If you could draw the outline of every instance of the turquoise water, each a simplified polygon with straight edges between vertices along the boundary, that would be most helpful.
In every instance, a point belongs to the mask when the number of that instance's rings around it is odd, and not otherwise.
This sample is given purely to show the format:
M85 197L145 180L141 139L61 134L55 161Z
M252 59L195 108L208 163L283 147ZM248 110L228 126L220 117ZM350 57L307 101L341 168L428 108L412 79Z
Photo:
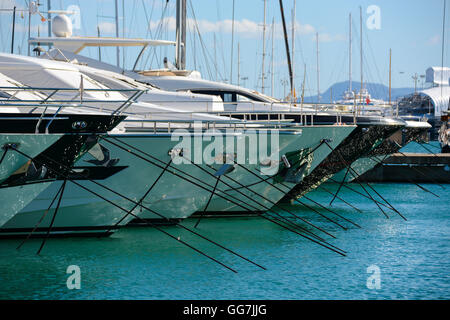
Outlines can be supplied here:
M232 273L156 230L144 227L126 228L105 239L49 239L40 256L35 255L41 240L29 240L21 250L15 250L19 240L0 240L0 298L5 299L450 299L450 212L449 208L450 186L423 185L441 197L436 197L410 184L374 184L375 188L409 219L404 221L390 210L387 220L373 203L349 190L343 189L339 195L365 212L359 213L337 200L332 207L337 212L361 225L361 230L344 222L350 229L343 230L299 206L288 206L291 210L332 232L338 239L330 239L331 243L347 251L347 257L340 256L260 218L204 219L198 227L198 231L266 267L266 272L176 227L165 227L164 229L236 269L238 273ZM66 285L68 265L78 265L81 271L81 289L69 290ZM366 284L369 275L366 268L374 264L380 268L380 289L369 289ZM309 195L325 205L332 197L322 190L317 190ZM196 220L191 219L183 223L192 227ZM327 184L327 188L335 190L338 186ZM352 188L361 190L357 185L351 184Z

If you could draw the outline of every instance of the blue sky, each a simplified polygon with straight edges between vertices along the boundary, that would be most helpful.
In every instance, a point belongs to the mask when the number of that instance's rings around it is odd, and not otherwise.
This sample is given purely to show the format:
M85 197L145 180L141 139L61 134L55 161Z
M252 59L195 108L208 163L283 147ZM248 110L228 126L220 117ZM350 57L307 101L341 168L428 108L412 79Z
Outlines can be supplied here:
M352 12L353 54L353 80L360 81L359 29L359 6L362 6L363 18L364 76L366 81L388 84L389 48L392 48L392 87L412 87L414 83L411 77L414 73L424 74L426 67L441 64L443 0L417 1L398 0L394 1L333 0L300 1L296 0L295 75L296 88L299 93L303 77L303 70L306 63L306 95L317 94L316 43L314 34L319 33L320 92L325 91L332 83L348 80L348 14ZM194 20L190 4L188 10L190 31L187 42L187 68L200 70L204 78L229 81L231 73L231 25L233 0L190 0L204 45L203 49L198 35L193 36ZM233 68L233 83L237 83L237 50L239 42L239 64L240 84L250 88L261 90L262 59L262 33L264 0L235 0L235 22ZM273 18L275 25L274 48L274 96L283 97L288 74L284 42L280 23L281 19L278 0L267 0L266 21L265 92L271 94L271 76L272 46L271 26ZM154 38L167 0L119 0L120 35L125 21L125 37L141 37ZM103 36L115 35L114 14L114 0L52 0L52 9L67 9L71 4L80 7L81 17L80 29L74 29L74 34L96 36L98 24ZM174 40L175 0L170 0L165 11L163 27L157 38ZM161 68L163 56L174 59L174 49L170 47L152 50L142 59L148 63L140 68ZM0 17L0 50L7 53L10 49L11 35L11 13L1 12ZM16 24L15 53L26 54L26 18L22 19L19 13ZM366 22L372 15L365 10L374 5L380 9L380 29L368 29ZM447 2L446 32L444 65L450 66L450 59L448 43L450 38L450 2ZM291 37L293 0L283 0L289 35ZM42 35L47 36L47 26L35 15L32 20L32 35L37 36L38 27ZM124 60L126 68L131 68L139 49L126 48ZM9 8L15 4L20 8L26 7L27 0L0 0L0 8ZM102 52L103 60L116 63L115 50L105 48ZM96 58L99 52L95 49L84 49L83 54ZM47 0L41 0L41 11L46 11ZM121 12L125 6L125 15ZM291 48L293 39L289 39Z

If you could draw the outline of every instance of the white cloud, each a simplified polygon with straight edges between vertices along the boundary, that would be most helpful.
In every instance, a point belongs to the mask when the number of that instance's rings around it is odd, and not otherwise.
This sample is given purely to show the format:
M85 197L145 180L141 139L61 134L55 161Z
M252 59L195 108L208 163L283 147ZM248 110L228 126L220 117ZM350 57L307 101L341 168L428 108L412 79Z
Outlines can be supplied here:
M234 25L234 32L239 35L246 38L259 38L262 36L263 28L263 23L245 19L240 20L235 20ZM202 19L203 20L197 20L197 24L200 31L203 34L211 32L216 33L225 33L232 34L233 24L232 20L211 21ZM296 33L302 35L311 34L315 32L315 28L308 24L303 25L296 21ZM169 31L174 31L176 28L176 19L173 17L165 17L162 24L166 25ZM282 26L281 23L275 23L275 38L283 38ZM156 31L161 21L150 21L150 28L152 31ZM194 19L187 19L187 28L191 30L196 26ZM266 24L266 33L271 33L271 24ZM287 24L288 30L291 30L292 24Z
M435 45L440 43L440 36L438 35L433 35L435 36L430 37L427 42L428 45Z
M98 24L99 29L101 34L107 33L107 34L111 33L115 33L115 23L107 22L102 22Z

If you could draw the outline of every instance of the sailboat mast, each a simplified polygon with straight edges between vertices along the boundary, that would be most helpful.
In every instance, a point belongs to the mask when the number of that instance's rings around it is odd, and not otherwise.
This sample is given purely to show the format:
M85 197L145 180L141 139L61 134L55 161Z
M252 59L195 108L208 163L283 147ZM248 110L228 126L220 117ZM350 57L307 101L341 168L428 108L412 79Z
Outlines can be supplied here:
M214 56L215 72L215 81L217 81L218 77L218 70L217 61L216 44L216 35L215 33L213 34L214 38Z
M266 22L266 5L267 1L265 0L264 1L264 10L263 29L263 45L262 64L262 77L261 92L264 93L264 88L265 70L265 40Z
M273 98L274 94L274 18L273 16L272 25L272 45L271 62L271 95Z
M98 59L101 63L102 58L101 53L101 46L98 46ZM99 39L101 35L100 32L100 28L98 24L97 25L97 34Z
M446 7L446 0L444 0L443 17L442 39L441 60L441 99L442 97L443 89L442 82L443 84L443 79L444 69L443 71L444 63L444 58L445 36L445 25Z
M284 36L286 53L288 62L288 66L290 79L290 83L291 87L290 88L291 95L292 97L293 89L293 78L292 67L291 63L289 46L285 20L284 11L282 0L279 0L281 15L283 28L283 32Z
M237 68L237 84L239 87L240 83L240 44L238 41L237 48L237 65L238 63Z
M47 0L47 13L48 29L48 37L51 37L51 11L50 13L51 9L51 0Z
M186 30L186 24L187 20L186 13L187 13L186 0L181 0L181 9L182 21L181 26L182 28L181 33L182 37L181 38L182 42L181 57L181 64L182 70L186 70L186 38L187 34Z
M15 30L15 24L16 10L16 6L13 7L13 11L12 28L11 45L11 54L15 53L14 52L14 46Z
M391 63L392 49L390 49L389 52L389 106L391 103Z
M302 108L303 108L304 96L305 85L306 77L306 64L304 64L304 74L302 86L301 103L301 108ZM303 109L300 109L302 110L303 110Z
M362 93L361 95L363 88L363 44L362 25L362 8L360 5L360 60L361 78L360 96L360 100L362 104Z
M119 26L118 7L118 0L115 0L115 25L116 37L119 38ZM117 45L116 50L116 61L117 67L120 67L120 49Z
M351 12L349 15L349 93L352 92L352 29L351 16Z
M177 0L176 5L176 66L178 70L184 70L186 66L185 65L185 58L186 50L185 46L186 40L186 0Z
M294 97L295 93L295 48L295 30L296 10L296 0L294 0L294 2L292 14L292 67L293 79L293 83L292 85L294 89L293 90L292 100L293 100L296 98Z
M232 7L232 28L231 47L231 54L230 73L230 84L232 84L233 71L233 67L234 43L234 22L235 4L235 0L233 0Z
M316 56L317 62L317 94L318 102L320 102L320 77L319 60L319 36L317 32L316 33L316 45L317 49L316 53L317 57Z

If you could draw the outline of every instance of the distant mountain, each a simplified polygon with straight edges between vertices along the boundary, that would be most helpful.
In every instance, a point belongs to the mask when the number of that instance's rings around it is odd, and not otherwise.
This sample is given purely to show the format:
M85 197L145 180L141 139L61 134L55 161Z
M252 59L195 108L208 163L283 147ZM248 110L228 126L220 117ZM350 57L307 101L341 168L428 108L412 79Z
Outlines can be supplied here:
M344 93L348 88L348 80L343 82L335 83L329 88L324 92L321 92L321 97L320 101L326 103L330 103L331 95L332 94L333 102L341 99ZM373 83L365 83L364 85L374 99L381 99L387 101L389 100L389 88L383 84ZM391 100L394 101L403 96L410 94L414 92L414 88L391 88ZM318 102L317 95L309 96L304 98L304 102ZM352 82L352 90L359 91L360 87L360 82Z

